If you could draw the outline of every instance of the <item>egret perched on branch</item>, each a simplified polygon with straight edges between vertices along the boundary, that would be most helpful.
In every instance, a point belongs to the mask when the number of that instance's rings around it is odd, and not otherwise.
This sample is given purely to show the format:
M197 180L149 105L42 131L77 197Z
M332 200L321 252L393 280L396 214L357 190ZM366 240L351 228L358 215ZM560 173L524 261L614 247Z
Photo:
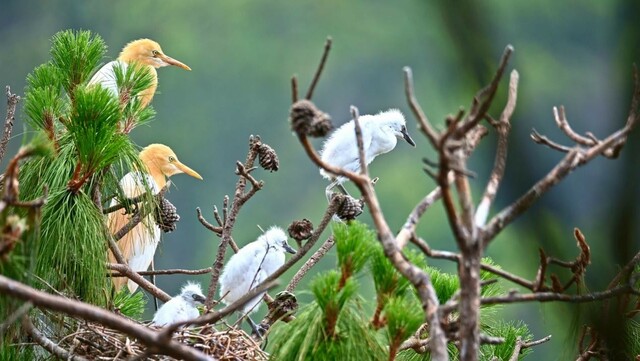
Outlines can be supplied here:
M152 82L150 87L139 94L142 107L146 107L151 101L155 93L158 83L157 73L156 68L172 65L182 68L186 70L191 70L191 68L185 64L164 54L159 44L149 39L139 39L126 44L117 59L106 64L93 75L88 84L99 84L110 91L117 97L119 92L116 81L115 68L118 64L124 73L128 64L137 63L148 68L152 78Z
M203 179L197 172L180 162L175 154L168 146L160 144L151 144L143 149L139 156L146 169L139 171L128 172L120 181L120 185L126 198L134 198L144 193L148 189L155 195L166 186L168 177L180 173L184 173L201 180ZM121 238L117 243L127 264L135 271L144 271L149 268L161 236L161 229L155 222L153 214L148 215L130 231ZM109 214L108 221L110 231L113 235L129 222L131 216L126 214L123 209ZM112 278L117 292L128 279L123 277ZM130 292L134 292L139 285L129 279L128 286ZM114 255L109 251L109 261L116 264ZM110 205L114 206L117 202L113 200Z
M220 278L220 295L222 302L228 305L239 299L262 282L284 264L285 260L284 251L295 255L296 251L288 244L286 234L281 228L273 226L260 236L257 240L246 245L230 258L225 267ZM262 293L251 300L239 309L244 315L248 315L256 311L264 293ZM258 334L260 333L252 320L248 318L249 323Z
M152 321L152 325L162 327L173 323L186 321L194 319L200 315L196 305L202 305L205 301L205 297L202 293L200 285L195 283L188 282L185 286L182 287L180 294L172 298L160 308L158 310L155 314Z
M408 133L405 120L403 115L398 109L390 109L375 115L362 115L358 118L362 134L363 147L366 165L370 164L378 155L390 152L396 146L398 137L415 147L415 143ZM321 154L321 158L325 163L342 168L352 172L360 172L360 165L354 119L343 125L330 135L324 144ZM327 198L330 199L332 189L337 186L346 194L347 193L342 184L346 179L345 177L338 177L321 169L320 174L331 182L326 191Z

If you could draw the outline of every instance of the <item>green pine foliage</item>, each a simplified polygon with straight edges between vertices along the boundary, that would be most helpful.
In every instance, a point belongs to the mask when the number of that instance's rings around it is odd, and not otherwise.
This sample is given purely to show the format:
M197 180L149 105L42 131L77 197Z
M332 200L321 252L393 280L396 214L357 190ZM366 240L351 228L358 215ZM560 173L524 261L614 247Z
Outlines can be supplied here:
M389 359L394 359L400 345L407 339L415 333L424 321L424 313L418 300L408 295L405 296L393 297L389 299L384 308L384 313L386 320L386 333L390 355Z
M123 199L118 183L123 174L142 167L137 148L126 134L137 125L150 120L155 113L151 107L142 109L136 99L138 93L148 87L151 81L149 70L133 66L122 72L117 82L130 96L124 99L97 85L86 85L90 78L97 69L106 50L103 40L98 36L87 31L66 30L58 33L52 38L51 61L39 66L28 76L24 107L28 125L55 145L55 153L52 157L31 160L21 167L20 178L21 200L30 200L41 196L46 185L49 194L46 205L42 209L41 233L29 247L22 247L16 250L16 260L22 260L20 269L25 271L16 279L25 280L32 271L55 289L93 304L106 305L110 294L105 263L109 233L106 227L105 217L99 210L114 198ZM152 207L156 199L148 193L142 207ZM98 204L92 198L97 188L104 197Z
M52 47L50 52L52 59L52 64L58 69L62 86L73 100L76 86L87 82L98 67L107 49L105 44L101 37L94 35L89 31L81 31L65 30L54 35L52 41Z
M369 327L356 298L357 284L353 278L349 278L341 289L338 290L341 276L337 271L330 271L317 276L313 281L311 287L317 300L307 305L296 315L296 320L289 323L278 323L271 328L268 347L273 360L382 360L386 359L385 352L375 332Z
M497 345L482 345L480 349L480 355L482 360L492 360L497 357L498 360L509 360L512 354L518 338L520 338L526 342L531 341L533 337L528 328L523 322L505 322L499 321L489 326L485 325L482 331L491 336L504 338L505 342ZM532 348L524 348L526 349L521 349L519 359L523 359L524 357L532 352Z
M127 288L122 288L114 297L112 301L113 303L113 307L125 316L137 320L141 320L144 311L147 303L147 299L142 291L139 291L132 294L128 292Z
M348 224L340 223L336 224L333 229L338 257L338 263L342 272L342 281L361 271L364 267L372 254L372 250L377 243L375 233L369 229L367 225L357 221L353 221Z

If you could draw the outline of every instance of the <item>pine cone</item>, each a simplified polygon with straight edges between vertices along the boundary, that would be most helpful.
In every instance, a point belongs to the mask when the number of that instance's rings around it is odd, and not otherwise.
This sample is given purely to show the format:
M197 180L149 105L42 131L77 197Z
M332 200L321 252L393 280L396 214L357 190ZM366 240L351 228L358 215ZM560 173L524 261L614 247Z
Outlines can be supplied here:
M359 200L352 197L348 195L344 195L345 198L335 214L341 219L346 221L353 220L363 212L364 203L363 200Z
M159 202L158 206L155 211L155 219L157 224L160 228L165 233L174 231L177 227L177 223L180 219L180 217L177 213L176 207L170 202L166 198L162 197Z
M263 169L268 170L272 172L278 170L279 166L279 161L276 153L273 148L266 144L261 144L258 150L259 163Z
M313 224L307 219L303 219L301 220L297 220L291 223L287 230L290 237L294 239L297 243L300 248L301 245L301 241L305 240L310 238L313 232Z
M296 312L298 308L298 304L297 299L295 295L291 293L286 291L282 291L276 295L274 301L268 305L269 312L267 317L274 321L282 318L288 314L292 314Z
M313 121L307 134L312 137L324 137L333 129L333 125L331 121L331 117L326 113L318 111L315 116Z
M289 117L293 131L299 134L303 134L315 137L324 137L333 127L330 116L328 114L321 111L309 100L303 99L293 104L291 108Z

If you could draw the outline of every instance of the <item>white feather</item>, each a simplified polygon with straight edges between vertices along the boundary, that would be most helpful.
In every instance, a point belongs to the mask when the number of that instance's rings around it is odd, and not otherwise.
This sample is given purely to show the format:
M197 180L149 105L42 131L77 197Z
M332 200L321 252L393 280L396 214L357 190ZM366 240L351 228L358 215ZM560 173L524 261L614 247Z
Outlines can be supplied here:
M106 64L99 69L93 76L90 80L88 84L100 84L104 88L110 91L115 97L119 96L118 86L116 80L115 71L116 65L119 65L122 70L122 73L125 74L127 67L127 63L119 60L115 60Z
M405 125L405 119L401 112L395 108L373 115L362 115L358 118L361 130L366 164L370 164L378 155L389 152L395 148L401 127ZM327 163L354 172L360 172L360 166L355 129L355 122L351 120L343 125L331 134L324 144L321 154L322 160ZM328 179L332 179L334 176L321 169L319 174ZM340 182L344 181L344 177L339 177Z
M189 282L181 289L181 293L175 296L162 306L158 310L154 316L152 323L152 325L161 327L169 324L191 320L198 317L200 314L196 307L199 302L195 302L193 295L196 295L204 299L200 286L198 284Z
M276 227L272 227L257 239L257 240L246 245L230 258L225 267L220 278L220 296L223 302L228 305L234 302L243 296L269 276L284 264L285 258L283 244L287 242L287 237L285 233L281 228ZM247 315L256 311L264 292L244 305L240 310Z
M153 261L154 255L161 238L161 231L159 227L155 222L152 215L148 215L135 227L130 231L133 241L132 252L126 260L129 266L135 271L146 271ZM120 181L120 186L123 191L125 197L130 198L136 197L144 193L148 188L153 194L157 194L160 190L151 175L139 172L129 172ZM130 280L127 283L128 290L132 293L137 289L138 284ZM111 206L117 204L117 200L111 200Z

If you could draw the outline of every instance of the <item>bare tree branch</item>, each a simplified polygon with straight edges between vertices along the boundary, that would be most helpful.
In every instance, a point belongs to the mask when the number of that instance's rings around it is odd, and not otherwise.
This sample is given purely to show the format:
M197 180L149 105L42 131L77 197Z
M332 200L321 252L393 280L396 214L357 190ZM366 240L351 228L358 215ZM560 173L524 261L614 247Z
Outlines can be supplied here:
M325 42L324 50L321 59L305 97L306 100L311 100L314 91L318 81L321 75L327 60L329 53L331 49L332 42L332 38L328 37ZM292 85L298 85L294 82L292 82ZM295 93L297 94L297 89L292 87L292 89L296 89ZM295 99L294 102L295 104Z
M159 333L128 319L95 306L64 297L49 294L35 289L21 283L0 275L0 293L26 301L31 302L34 306L59 312L86 320L96 322L120 331L126 334L136 338L149 347L160 353L181 359L197 361L212 359L194 349L174 341L161 339Z
M0 163L4 158L6 148L10 138L12 132L13 126L15 120L15 116L16 108L18 103L21 99L21 97L15 94L11 93L10 86L6 85L7 106L4 129L3 135L0 141Z

